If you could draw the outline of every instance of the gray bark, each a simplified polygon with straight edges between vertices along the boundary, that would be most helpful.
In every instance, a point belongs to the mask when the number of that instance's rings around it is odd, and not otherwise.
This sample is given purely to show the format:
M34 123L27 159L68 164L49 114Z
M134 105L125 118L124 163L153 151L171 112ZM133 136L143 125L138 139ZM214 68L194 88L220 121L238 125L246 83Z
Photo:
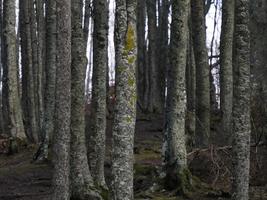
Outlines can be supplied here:
M92 88L92 105L91 126L91 130L89 139L88 150L88 156L91 170L96 184L103 187L106 187L104 172L105 149L106 119L106 114L107 108L106 104L107 92L107 70L108 60L107 58L108 54L107 50L108 38L108 4L106 0L94 0L93 3L94 8L93 11L94 22L93 43L93 65Z
M42 161L48 159L48 152L50 140L53 134L54 130L54 121L55 99L56 75L56 1L52 0L48 0L46 7L46 43L45 66L46 72L44 96L44 117L42 129L42 142L36 154L34 159Z
M133 191L133 149L136 112L136 78L135 74L136 66L137 50L136 11L136 0L116 0L115 35L116 66L116 98L114 116L113 136L112 143L113 147L112 156L112 195L113 195L112 199L117 200L134 200Z
M196 128L197 132L196 137L196 147L207 147L209 143L210 129L210 87L208 57L206 45L206 33L204 12L204 8L203 1L191 1L192 24L193 38L194 50L196 65Z
M145 37L146 15L146 2L143 0L138 0L137 3L137 34L138 44L137 42L138 48L137 71L137 90L138 94L137 96L138 108L140 108L141 112L144 112L147 108L147 99L148 95L146 92L146 80L145 82L146 76L145 77L146 69L145 71L146 65L146 41Z
M230 0L224 0L222 3L222 29L220 45L220 98L221 102L220 103L222 114L222 130L223 135L221 139L224 140L224 144L228 144L231 143L232 133L232 108L233 94L233 90L232 55L233 42L234 20L234 1Z
M165 80L166 78L167 69L169 64L168 54L169 50L169 33L168 35L169 27L169 18L170 8L171 2L168 0L163 0L160 8L159 23L159 35L158 40L159 38L158 45L159 50L158 53L159 73L159 80L161 80L160 85L160 94L162 99L163 97L163 102L165 99L166 85L167 85Z
M31 20L30 16L29 5L33 2L29 1L20 1L20 27L21 47L21 51L22 73L22 98L23 118L25 127L25 131L27 136L31 142L35 143L38 141L36 121L35 102L34 78L33 67L33 51L32 47L31 26Z
M159 68L157 56L157 48L158 40L157 33L158 35L157 20L157 10L156 6L157 4L156 0L147 0L146 3L147 12L148 24L148 58L148 62L146 67L148 68L149 81L149 85L146 86L149 87L148 112L155 113L162 113L163 111L164 102L164 98L162 98L161 90L160 88L162 84L161 83L162 80L159 79Z
M189 4L189 0L185 0L181 1L177 1L173 2L172 7L172 19L171 32L170 55L170 66L168 74L168 83L167 96L168 106L166 110L167 121L167 157L165 158L167 162L167 181L169 181L183 172L187 167L186 139L185 130L186 102L186 63L187 57L188 35L188 20ZM181 182L184 180L177 180Z
M232 200L249 200L249 176L250 154L250 134L251 130L250 119L250 43L249 20L249 0L235 0L235 12L234 47L233 74L234 78L233 95L233 132L234 136L233 141L233 191Z
M187 56L186 73L186 79L187 109L186 125L187 137L187 143L189 148L193 148L193 146L194 148L196 127L195 128L196 120L195 112L196 102L196 69L194 53L193 47L192 36L192 30L190 30L190 34L188 42Z
M7 108L7 116L8 121L7 132L11 138L13 142L11 151L17 151L15 138L21 138L22 140L25 136L22 118L22 114L21 110L20 101L18 90L18 86L17 73L18 68L16 60L17 56L16 55L16 36L15 25L16 21L15 6L15 1L9 0L4 0L3 3L3 44L4 58L3 62L6 81L6 86L2 88L7 90L2 92L7 94L6 104Z
M82 25L82 14L80 11L82 5L80 0L73 0L71 4L72 8L72 41L71 52L72 56L71 73L71 166L71 171L70 175L71 181L71 199L81 200L90 199L101 199L94 186L94 184L89 168L87 157L87 153L85 141L85 122L84 117L85 115L84 110L85 72L86 54L84 51L85 47Z
M32 69L33 89L33 101L32 99L33 104L31 109L32 109L34 113L33 116L31 127L32 131L37 135L38 140L37 142L41 141L41 135L39 124L40 124L39 111L39 107L38 92L39 94L38 87L38 76L39 78L38 71L39 66L38 59L38 49L37 30L37 24L36 13L34 7L34 0L28 0L28 5L30 28L31 45L32 63Z
M45 27L44 6L44 0L37 0L36 3L36 9L37 29L37 41L38 45L37 54L38 58L37 79L37 103L38 115L39 121L38 119L38 124L40 135L41 141L42 139L42 130L44 114L44 84L43 84L45 79L44 78L45 67L44 63L45 49Z
M69 179L69 174L70 168L69 163L70 143L71 133L70 135L71 112L71 1L67 0L61 0L56 2L58 8L56 12L57 16L57 60L56 83L55 117L54 119L55 121L53 152L53 158L52 160L54 165L52 183L53 187L52 200L67 200L70 198Z

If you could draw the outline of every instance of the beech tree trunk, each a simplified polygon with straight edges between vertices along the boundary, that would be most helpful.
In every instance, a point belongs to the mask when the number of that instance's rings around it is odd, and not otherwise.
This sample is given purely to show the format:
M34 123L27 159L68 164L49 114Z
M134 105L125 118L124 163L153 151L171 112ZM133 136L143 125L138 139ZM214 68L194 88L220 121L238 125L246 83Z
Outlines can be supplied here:
M46 43L45 66L46 71L45 75L45 79L44 102L44 119L42 125L42 141L40 146L34 157L35 160L40 160L40 161L48 159L48 153L50 140L52 137L54 130L54 122L55 100L56 76L56 1L52 0L48 0L46 7Z
M234 78L233 95L233 131L234 135L233 142L233 189L232 200L249 200L249 177L250 155L250 135L251 131L250 118L250 43L249 20L249 0L235 0L235 9L234 48L234 57L233 74Z
M195 0L191 1L192 24L193 38L194 50L196 66L196 131L197 129L196 138L196 147L207 147L209 143L210 131L210 77L209 75L210 71L208 63L208 57L206 43L206 31L204 11L204 6L203 1Z
M93 179L90 172L87 157L87 153L85 139L85 123L84 102L85 94L84 96L85 86L85 72L86 54L84 51L85 47L82 24L82 13L80 12L82 5L81 0L72 0L71 7L72 5L72 39L71 54L72 58L71 71L71 154L71 171L70 175L71 181L71 199L81 200L92 199L92 200L101 199L94 185Z
M112 156L112 199L117 200L134 200L133 191L133 150L135 126L136 114L136 77L135 72L136 68L137 48L136 14L136 0L116 0L115 33L115 44L116 66L116 98L114 116L113 134L112 143L113 147Z
M138 49L137 70L137 90L138 94L137 96L138 110L139 108L141 113L147 110L148 97L149 95L147 91L146 84L146 66L147 68L146 61L146 40L145 36L146 32L145 30L146 22L146 2L143 0L138 0L137 3L137 35L138 43L137 41Z
M30 7L31 1L20 1L20 26L21 48L21 53L22 75L22 98L23 118L25 127L25 131L28 138L30 142L34 143L38 143L38 134L36 121L35 102L34 76L33 69L33 58L32 39L31 24L32 22L30 16Z
M167 152L165 160L167 161L166 165L167 169L166 183L169 188L175 187L183 189L185 183L183 179L188 172L187 164L186 141L185 128L186 106L186 70L187 50L189 33L188 24L189 0L182 0L172 2L172 17L171 32L170 55L170 67L168 75L168 83L167 96L168 106L166 110L167 121Z
M232 53L233 43L234 21L234 1L230 0L224 0L222 3L222 28L220 46L220 98L221 102L220 103L222 114L222 131L223 135L221 136L221 140L223 140L225 144L231 144L232 134L232 118L233 84L233 80Z
M56 83L56 90L55 113L55 123L53 147L53 166L54 164L52 183L53 187L52 200L67 200L70 198L69 177L70 168L69 164L70 160L69 158L70 150L70 140L71 136L70 132L71 116L71 1L67 0L56 1L57 10L56 12L57 16L57 60Z
M147 111L151 113L161 113L163 112L164 102L164 98L162 98L161 90L160 88L162 84L161 83L162 80L159 79L159 67L157 55L158 51L157 49L158 45L158 41L157 12L157 1L155 0L147 0L146 3L147 12L148 24L148 62L146 67L148 68L149 81L149 85L146 86L149 87L149 96L148 109Z
M5 79L3 83L3 92L6 96L5 95L6 104L3 104L6 106L7 122L7 132L11 138L11 153L17 152L16 138L21 138L21 139L25 138L24 128L23 126L22 115L18 90L18 85L17 74L18 68L16 60L17 57L16 52L16 32L15 28L16 20L16 15L15 0L4 0L3 3L3 50L2 48L3 54L3 71Z
M94 0L93 3L94 7L93 12L94 22L93 45L93 65L92 88L92 100L91 129L88 147L88 156L91 170L95 181L97 185L101 186L106 187L104 175L105 148L106 132L106 116L107 108L106 104L107 92L107 81L108 51L107 53L108 45L108 4L106 0Z

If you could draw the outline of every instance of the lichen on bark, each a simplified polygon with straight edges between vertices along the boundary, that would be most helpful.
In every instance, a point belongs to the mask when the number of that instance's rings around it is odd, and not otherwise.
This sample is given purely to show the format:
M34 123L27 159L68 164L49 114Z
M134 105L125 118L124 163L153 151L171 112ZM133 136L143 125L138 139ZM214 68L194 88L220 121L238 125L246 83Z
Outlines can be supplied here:
M135 23L136 15L136 1L124 0L116 0L116 23L115 38L116 60L116 100L114 114L114 123L112 133L113 133L112 146L112 199L117 200L133 200L133 147L135 126L136 108L136 83L135 72L136 68L135 61L137 56L136 33L136 21Z

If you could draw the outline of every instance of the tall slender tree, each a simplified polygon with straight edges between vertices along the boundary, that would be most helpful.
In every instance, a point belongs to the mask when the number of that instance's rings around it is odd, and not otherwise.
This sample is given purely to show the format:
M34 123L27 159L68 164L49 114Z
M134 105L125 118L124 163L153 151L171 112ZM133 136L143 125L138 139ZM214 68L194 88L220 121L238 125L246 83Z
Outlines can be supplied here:
M195 56L196 66L196 122L196 131L197 129L196 138L196 143L195 141L197 147L204 147L208 146L210 133L210 82L209 77L210 79L209 72L208 57L206 45L206 31L204 9L204 1L194 0L191 3L192 24L194 52Z
M183 177L190 178L187 163L186 143L185 128L186 104L186 70L187 50L189 34L188 33L188 24L189 0L182 0L180 1L173 1L172 6L171 40L170 47L170 66L168 75L167 104L166 114L167 118L166 120L167 124L167 146L166 163L167 171L166 182L168 187L178 187L184 190L187 183L190 183L191 180L185 180ZM185 190L180 192L186 192Z
M107 50L108 46L108 5L107 0L93 0L93 8L94 29L93 38L93 65L92 88L92 106L91 125L91 129L89 141L88 151L90 167L92 171L93 176L97 185L101 186L106 187L104 175L105 148L106 120L106 114L107 108L106 104L107 92L107 78L108 54Z
M37 30L37 42L38 46L37 53L38 60L37 77L37 100L38 118L39 116L38 125L40 134L40 138L42 141L42 129L44 117L44 92L45 72L45 64L44 60L45 56L45 43L46 45L45 34L46 33L45 26L44 6L45 1L43 0L38 0L40 1L35 1L36 6L36 10Z
M148 98L149 96L148 91L148 87L146 87L146 66L147 68L146 61L146 48L147 50L146 41L146 29L145 31L146 23L146 2L142 0L138 0L137 3L137 40L138 40L137 44L138 48L137 69L137 100L138 110L139 108L141 112L143 112L148 109L147 108Z
M169 21L170 7L171 3L169 0L165 0L161 2L161 6L158 7L159 11L160 15L159 15L158 40L157 45L158 43L158 50L157 54L158 58L157 63L158 61L158 77L160 81L160 91L161 101L165 102L166 83L165 78L166 80L166 74L169 63L168 55L169 49Z
M70 161L69 157L70 151L70 140L71 136L70 134L71 112L71 1L67 0L62 0L60 1L56 1L57 11L56 10L57 22L57 54L56 87L55 116L55 123L53 147L53 165L54 165L52 182L53 186L52 200L67 200L70 198L69 177L70 168L69 163Z
M81 10L82 4L80 0L71 0L72 14L72 22L71 20L72 28L72 37L71 54L72 58L71 71L71 166L70 174L71 182L71 199L83 200L88 199L101 199L94 186L94 182L89 169L85 139L84 103L85 79L85 71L86 55L84 51L85 46L83 34L82 21L82 15ZM99 152L95 152L96 154Z
M233 191L232 200L249 200L249 177L250 155L250 134L251 130L250 119L250 43L249 20L249 0L235 0L235 15L234 38L234 51L233 74L234 78L233 95L233 132L234 136L233 141Z
M33 102L31 110L32 109L34 113L32 121L34 120L34 122L32 122L31 128L37 136L38 138L38 142L41 141L41 133L40 128L42 127L38 126L42 123L40 122L39 109L39 89L38 82L39 76L39 72L38 67L39 69L38 54L38 48L37 27L37 19L35 7L35 2L34 0L30 0L29 2L28 0L28 6L30 29L30 34L31 40L30 38L31 44L32 65L32 76L33 84Z
M16 60L17 56L16 55L16 32L15 28L16 24L16 9L15 0L4 0L3 3L3 47L2 51L3 55L3 71L5 80L3 82L3 92L5 100L6 112L7 117L6 118L7 122L5 123L7 132L11 138L11 151L13 152L17 151L16 138L24 138L25 136L22 118L22 115L18 90L18 85L17 74L18 68Z
M152 113L154 112L157 113L161 113L163 112L164 102L164 98L161 97L161 92L160 88L161 84L161 80L159 80L159 68L157 56L158 35L157 18L157 1L155 0L147 0L146 3L147 12L148 26L148 61L147 66L149 78L149 85L146 86L149 87L149 98L148 111Z
M44 117L42 125L42 139L41 144L39 148L34 157L35 160L40 160L40 161L48 159L48 154L49 144L53 134L54 130L54 122L55 100L56 76L56 1L52 0L48 0L46 6L46 45L45 64L45 68L46 74L45 72L44 101Z
M233 89L232 56L233 41L234 21L234 1L230 0L223 0L222 3L222 28L220 44L220 97L221 101L220 103L222 114L222 128L224 136L222 136L225 144L229 144L232 137L232 109L233 93Z
M113 148L112 155L112 193L113 199L120 200L133 200L133 149L136 113L136 80L135 73L137 53L137 43L136 20L136 0L117 0L116 3L115 30L116 73L116 100L114 114L113 136L112 141Z
M33 58L32 39L31 24L30 9L32 1L19 1L20 12L19 16L20 18L19 20L21 44L21 54L22 76L22 99L23 117L25 129L26 134L30 142L34 143L38 142L38 135L37 124L35 108L35 92L34 87Z
M192 36L192 30L190 25L189 35L190 34L188 42L187 55L186 76L186 84L187 104L187 110L186 125L186 129L188 136L188 143L189 147L193 147L194 146L196 127L196 121L195 123L196 117L195 113L196 101L196 69L194 53L193 47Z

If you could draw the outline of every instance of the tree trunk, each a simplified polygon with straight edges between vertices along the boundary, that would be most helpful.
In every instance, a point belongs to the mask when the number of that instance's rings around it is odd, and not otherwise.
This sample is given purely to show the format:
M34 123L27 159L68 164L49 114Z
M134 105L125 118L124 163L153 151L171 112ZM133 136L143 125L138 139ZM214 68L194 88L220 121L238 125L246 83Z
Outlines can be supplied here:
M48 152L50 140L52 137L54 130L54 122L55 100L56 76L56 1L52 0L47 0L46 11L46 47L45 66L46 72L44 96L44 117L42 129L42 142L38 150L35 155L34 159L40 161L48 159Z
M71 198L76 200L95 199L101 199L100 197L94 188L94 183L89 169L87 157L87 153L85 141L85 123L84 119L85 115L84 110L84 102L85 80L85 72L86 54L84 51L85 47L82 25L82 14L80 11L82 5L80 0L73 0L71 5L72 7L72 42L71 51L72 55L71 76L71 172L70 176L71 180Z
M233 80L232 53L233 43L234 21L234 1L230 0L224 0L222 3L222 28L220 46L220 97L221 101L220 103L222 114L222 130L223 136L221 136L221 140L223 140L225 145L231 144L232 134L232 105L233 97Z
M167 172L166 181L167 187L173 189L172 187L177 188L182 188L180 192L185 193L189 188L185 188L187 184L182 181L189 181L186 183L190 183L190 180L183 180L184 175L188 175L187 160L185 127L186 105L186 70L187 48L189 35L188 22L189 0L184 0L182 1L174 1L172 4L172 19L171 32L170 55L170 67L168 75L168 85L167 94L168 108L166 109L167 123L167 159L166 157L167 164L166 168Z
M157 35L158 31L157 26L157 10L156 6L157 4L156 0L147 0L146 2L148 21L148 53L148 60L147 67L149 71L149 97L148 112L153 113L161 113L163 112L164 100L161 96L161 92L160 88L161 84L161 80L159 80L159 68L157 56L157 50L158 40Z
M34 0L29 0L28 7L30 22L30 29L31 45L32 63L33 87L33 95L32 108L34 113L32 121L34 120L31 127L32 131L37 135L38 140L37 142L41 141L41 137L40 133L41 133L39 125L40 124L39 109L39 105L38 92L39 94L38 87L38 76L39 78L38 71L39 66L38 59L38 49L37 30L37 26L36 13L34 7Z
M203 1L192 1L191 4L193 40L196 65L196 128L197 132L196 137L196 147L207 147L209 143L210 131L210 81L209 72L208 57L206 45L206 33L204 12L204 8Z
M35 104L35 97L33 69L33 54L31 32L31 22L29 13L30 13L29 9L29 5L32 1L20 1L20 26L21 48L21 53L22 75L22 100L23 116L26 134L30 142L35 143L38 141L36 121Z
M41 141L43 137L42 134L42 129L44 117L44 77L45 67L44 63L45 53L45 28L44 7L44 0L38 0L40 1L36 1L36 6L37 26L37 30L38 50L37 48L38 63L37 76L38 74L37 81L37 101L39 117L38 124L41 139Z
M70 168L69 163L70 143L71 133L70 135L71 112L71 1L67 0L56 1L58 8L56 12L57 16L57 60L56 83L55 117L55 122L53 152L53 163L54 165L52 183L53 187L52 200L67 200L70 198L69 179L69 172Z
M160 94L163 101L164 102L165 101L166 85L167 85L165 80L167 75L167 70L169 63L168 55L169 49L169 44L168 46L169 40L168 32L169 30L169 20L170 6L171 4L169 0L163 0L162 3L160 10L159 21L159 38L158 36L159 42L158 40L159 49L158 53L159 73L160 86Z
M234 135L233 142L233 191L232 200L249 200L249 176L250 154L250 134L251 130L250 119L250 49L249 16L249 0L235 0L235 10L234 49L234 65L233 74L234 78L233 95L233 131Z
M15 0L4 0L3 3L3 47L4 54L3 59L4 71L6 80L5 81L6 86L3 87L4 92L7 96L7 101L5 106L7 106L7 120L8 118L7 129L8 133L11 138L11 153L15 152L17 151L16 138L23 138L25 137L21 111L20 100L18 92L18 87L17 72L18 68L16 60L17 56L16 55L16 33L15 26L16 22L15 5Z
M195 130L196 120L195 112L196 102L196 67L194 54L192 36L192 30L190 26L190 34L188 42L187 54L186 75L186 84L187 104L186 124L187 140L187 144L189 149L193 149L195 142L195 136L196 128Z
M135 72L136 68L137 48L136 17L136 0L116 0L115 35L116 69L116 98L114 116L113 137L112 142L113 146L112 159L112 191L113 199L120 200L134 200L133 191L133 149L136 114L136 77Z
M91 170L95 181L98 186L106 187L104 172L105 149L106 119L106 114L107 108L106 104L107 90L107 69L108 61L107 57L108 39L108 5L106 0L94 0L93 3L94 8L93 11L94 21L93 44L93 65L92 88L92 102L91 129L88 147L88 156Z
M138 48L137 71L137 88L138 96L137 94L138 110L139 108L141 113L148 109L147 108L147 104L148 102L146 101L148 94L144 93L146 92L146 83L145 78L146 78L145 74L146 72L145 68L147 67L146 62L146 41L145 37L146 31L145 32L146 22L146 2L143 0L138 0L137 3L137 34L138 44L137 42Z

